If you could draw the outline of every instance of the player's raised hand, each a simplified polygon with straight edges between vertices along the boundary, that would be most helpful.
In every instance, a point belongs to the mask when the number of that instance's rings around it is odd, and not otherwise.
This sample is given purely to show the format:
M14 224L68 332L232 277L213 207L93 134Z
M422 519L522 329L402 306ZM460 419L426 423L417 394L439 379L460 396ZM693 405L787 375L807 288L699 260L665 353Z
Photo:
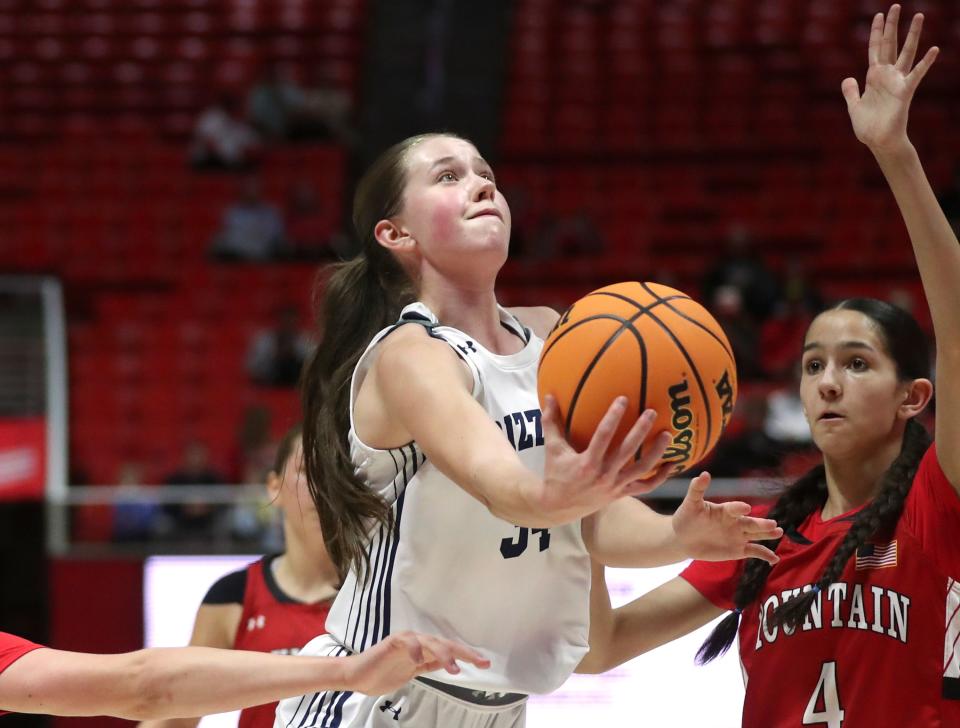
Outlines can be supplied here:
M906 40L898 53L898 27L901 6L894 4L886 15L877 12L872 22L868 50L868 68L863 95L856 79L851 77L844 80L841 86L855 134L858 139L876 153L896 150L907 142L907 121L909 109L915 91L935 60L939 51L937 47L931 47L915 65L924 16L917 14L913 17Z
M578 453L565 439L560 423L559 408L555 399L548 394L545 398L542 420L545 440L544 492L541 500L547 508L564 510L570 518L588 515L620 497L648 492L658 486L669 476L669 466L657 466L670 441L670 433L662 432L647 442L656 419L656 413L649 409L641 415L618 446L612 447L614 437L627 409L627 397L619 397L612 404L598 426L585 450ZM642 457L635 458L639 450Z
M703 560L716 561L749 558L758 558L773 564L779 560L775 553L765 546L755 542L780 538L783 532L772 519L749 517L750 508L749 504L737 501L715 504L703 499L711 479L709 473L703 472L692 480L684 500L673 515L673 527L678 539L689 557Z
M459 661L470 663L482 669L489 668L490 662L473 649L451 640L407 631L393 634L368 649L348 658L349 666L346 671L345 681L347 689L369 695L385 695L397 689L418 675L427 672L443 669L452 674L460 673Z

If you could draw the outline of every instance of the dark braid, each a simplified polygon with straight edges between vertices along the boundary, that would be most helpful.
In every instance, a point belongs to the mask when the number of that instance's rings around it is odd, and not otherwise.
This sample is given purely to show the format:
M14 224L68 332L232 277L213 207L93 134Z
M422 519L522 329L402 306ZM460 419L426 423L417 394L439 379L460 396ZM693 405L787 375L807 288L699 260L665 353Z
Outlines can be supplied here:
M773 624L792 629L807 616L819 592L825 589L839 577L852 554L869 539L877 534L892 531L900 516L921 460L931 443L931 439L925 428L912 419L907 422L901 450L897 457L884 474L877 495L869 505L860 511L826 568L812 588L793 598L789 598L776 609L772 617Z
M700 647L695 660L700 664L705 664L726 652L736 637L742 610L755 601L762 590L772 566L761 559L749 559L744 562L740 578L733 599L735 609L722 620ZM785 530L796 529L813 512L824 504L826 498L825 475L823 464L815 467L797 480L781 495L767 517L775 520ZM780 539L761 542L772 550L776 549Z

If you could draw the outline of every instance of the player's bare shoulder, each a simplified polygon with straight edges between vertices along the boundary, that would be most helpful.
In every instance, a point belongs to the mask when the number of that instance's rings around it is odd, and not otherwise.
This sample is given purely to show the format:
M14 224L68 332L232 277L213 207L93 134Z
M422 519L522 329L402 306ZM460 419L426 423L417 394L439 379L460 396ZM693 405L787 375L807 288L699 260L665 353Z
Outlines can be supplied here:
M472 388L472 374L447 343L429 333L428 329L423 326L411 323L399 327L384 338L378 345L379 352L371 367L375 380L382 384L385 379L397 383L406 382L407 386L414 381L435 376L438 371L456 372L456 376L468 391Z
M506 309L524 325L530 328L535 334L541 338L546 338L552 330L559 319L560 315L556 310L547 306L535 306L531 307L513 307Z

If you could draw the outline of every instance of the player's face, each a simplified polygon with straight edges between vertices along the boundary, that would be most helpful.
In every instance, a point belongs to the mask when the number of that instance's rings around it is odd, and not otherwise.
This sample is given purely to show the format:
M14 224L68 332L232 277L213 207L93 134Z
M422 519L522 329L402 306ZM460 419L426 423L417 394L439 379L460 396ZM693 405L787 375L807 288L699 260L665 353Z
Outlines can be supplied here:
M282 476L282 480L279 498L285 517L292 526L305 533L320 530L319 518L309 492L303 457L302 440L297 438L291 453L287 460Z
M812 323L806 335L800 388L803 407L817 447L827 456L843 458L860 456L899 436L897 413L910 385L898 380L895 362L888 354L877 328L869 317L857 311L831 310L820 315Z
M410 149L406 155L407 177L402 208L395 221L416 243L416 252L421 262L447 274L461 274L466 270L498 270L506 259L511 223L510 210L504 197L497 189L492 169L471 143L451 137L438 136L428 138Z

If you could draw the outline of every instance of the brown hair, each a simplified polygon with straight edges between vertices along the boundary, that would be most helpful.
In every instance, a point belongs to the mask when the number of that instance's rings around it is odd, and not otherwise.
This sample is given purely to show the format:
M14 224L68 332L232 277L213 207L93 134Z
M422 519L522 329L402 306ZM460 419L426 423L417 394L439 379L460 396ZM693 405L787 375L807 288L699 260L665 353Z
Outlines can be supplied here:
M297 423L290 428L283 436L278 444L272 471L278 476L282 476L285 470L288 461L295 449L296 440L302 435L302 423Z
M378 222L400 213L407 178L406 155L413 146L437 134L426 134L408 138L387 149L360 179L353 201L353 223L363 249L354 259L331 266L332 272L317 303L318 325L323 334L321 341L305 367L301 383L304 416L303 449L309 489L318 512L328 552L343 576L351 566L360 571L369 566L369 557L365 550L367 532L377 523L391 529L390 508L354 471L347 435L350 427L350 382L354 368L374 335L397 320L403 306L415 299L412 283L395 258L375 240L374 230Z

